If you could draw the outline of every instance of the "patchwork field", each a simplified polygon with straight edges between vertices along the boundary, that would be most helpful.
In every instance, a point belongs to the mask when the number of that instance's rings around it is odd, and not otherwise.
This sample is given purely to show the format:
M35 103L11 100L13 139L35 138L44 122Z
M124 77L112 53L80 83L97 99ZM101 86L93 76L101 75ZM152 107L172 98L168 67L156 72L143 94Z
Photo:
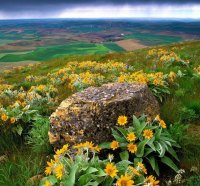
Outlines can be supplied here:
M132 51L138 49L139 49L143 48L148 47L142 44L137 40L131 39L127 39L125 40L116 41L115 43L126 50L127 51Z
M200 23L192 20L188 21L169 21L155 20L150 22L143 20L101 20L55 19L49 19L45 20L0 20L0 62L15 62L31 60L32 61L43 61L59 57L73 55L104 54L114 52L120 52L125 50L129 51L141 48L145 46L153 46L173 43L196 39L200 38L199 29L200 31Z

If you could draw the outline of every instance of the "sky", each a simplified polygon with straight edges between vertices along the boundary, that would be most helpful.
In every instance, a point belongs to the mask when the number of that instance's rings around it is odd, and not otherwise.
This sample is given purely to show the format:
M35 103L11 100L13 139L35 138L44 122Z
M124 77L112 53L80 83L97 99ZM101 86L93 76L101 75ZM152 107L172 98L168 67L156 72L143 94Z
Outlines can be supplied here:
M192 1L184 0L0 0L0 19L18 19L41 18L181 18L185 19L187 18L200 19L200 0L190 0Z

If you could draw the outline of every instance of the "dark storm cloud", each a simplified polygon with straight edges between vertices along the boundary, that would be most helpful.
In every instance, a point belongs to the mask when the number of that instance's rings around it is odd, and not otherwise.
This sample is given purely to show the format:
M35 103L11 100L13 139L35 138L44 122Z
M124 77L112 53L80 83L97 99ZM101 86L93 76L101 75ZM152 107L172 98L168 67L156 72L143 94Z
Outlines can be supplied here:
M97 17L106 16L110 17L119 15L124 17L125 16L143 16L143 15L148 17L148 13L158 16L161 14L164 16L169 16L173 15L181 17L200 17L200 0L0 0L0 19L7 19L30 18L47 18L78 17L93 17L93 15ZM162 12L160 9L162 5Z
M144 4L148 3L163 4L187 4L200 3L200 0L0 0L0 10L12 10L23 9L33 9L53 7L54 6L55 8L63 6L70 6L68 7L75 6L84 4L86 5L88 4L93 5L97 5L95 4L102 5L111 5L130 4Z

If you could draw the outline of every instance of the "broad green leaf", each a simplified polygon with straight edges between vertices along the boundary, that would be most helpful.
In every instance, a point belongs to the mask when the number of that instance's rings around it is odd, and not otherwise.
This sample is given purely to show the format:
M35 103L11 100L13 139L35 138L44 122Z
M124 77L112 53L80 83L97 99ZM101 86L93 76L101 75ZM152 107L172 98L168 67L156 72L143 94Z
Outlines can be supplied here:
M120 173L121 172L122 173L127 169L128 165L133 164L131 162L126 160L123 160L119 162L116 164L116 166Z
M160 147L160 153L159 157L163 157L164 156L166 151L165 146L164 146L160 143L158 143Z
M64 185L65 186L70 186L68 185L73 186L75 185L75 179L76 173L78 169L78 164L74 164L71 168L70 173L67 180L66 181Z
M152 153L153 152L155 151L151 148L146 148L145 151L144 157L145 157Z
M116 127L117 129L124 137L126 140L127 134L128 133L127 130L120 127Z
M175 151L172 147L168 147L168 153L170 153L178 162L179 160L179 159L176 152Z
M138 148L136 154L137 157L143 157L144 153L144 148L148 141L148 139L145 139L145 140L139 143Z
M115 139L119 142L125 142L125 141L124 137L121 137L121 136L116 130L112 129L112 134Z
M178 168L170 158L166 156L165 156L161 158L161 162L165 164L175 171L176 173L178 170Z
M156 152L156 148L153 142L152 144L148 144L154 152L155 150Z
M105 186L111 186L113 183L114 179L113 179L109 176L110 177L106 177L106 178L102 185Z
M158 176L159 176L160 171L159 170L158 162L156 160L155 162L155 171Z
M155 159L152 155L150 158L148 158L150 164L153 170L155 170Z
M103 142L105 143L101 143L99 146L100 148L105 149L110 149L110 142Z
M90 174L98 171L97 169L93 167L89 167L86 171L86 174Z
M96 181L94 182L90 182L82 186L98 186L100 184Z
M91 175L92 174L83 174L85 175L81 175L78 180L78 181L80 185L84 185L91 181L92 180Z
M129 155L128 151L124 151L120 153L120 156L121 160L128 160L129 159Z
M155 138L156 140L160 139L161 131L162 133L162 128L160 129L158 129L155 134Z
M97 171L96 176L102 177L108 175L100 168L96 168L98 169L98 173Z

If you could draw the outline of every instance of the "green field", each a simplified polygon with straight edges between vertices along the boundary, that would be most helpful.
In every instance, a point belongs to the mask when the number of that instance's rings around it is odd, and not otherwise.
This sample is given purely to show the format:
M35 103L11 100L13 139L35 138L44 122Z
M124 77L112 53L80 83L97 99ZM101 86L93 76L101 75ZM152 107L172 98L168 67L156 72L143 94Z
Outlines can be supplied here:
M125 36L125 39L136 39L138 40L145 45L152 45L150 46L156 45L167 44L179 42L184 40L180 37L176 36L160 35L158 34L144 33L133 33L133 34Z
M31 60L39 61L48 60L53 58L57 58L61 56L79 55L90 54L103 54L113 52L121 52L125 50L113 43L97 44L91 43L77 42L75 43L71 43L64 45L54 46L44 47L40 47L30 52L29 52L22 54L15 54L17 53L11 54L1 54L0 62L15 62Z

